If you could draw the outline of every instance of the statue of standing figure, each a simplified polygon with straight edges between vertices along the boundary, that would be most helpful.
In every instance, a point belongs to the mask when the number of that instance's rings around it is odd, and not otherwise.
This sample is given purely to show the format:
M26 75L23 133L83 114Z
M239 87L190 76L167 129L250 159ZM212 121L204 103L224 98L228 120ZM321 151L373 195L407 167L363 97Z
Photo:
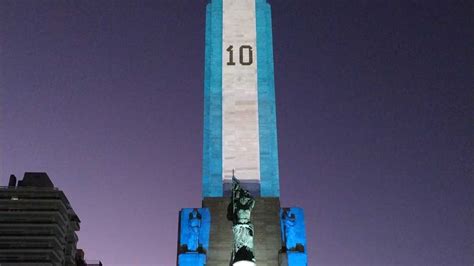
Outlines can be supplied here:
M299 216L303 214L297 208L283 208L281 218L283 233L282 237L284 244L284 248L288 251L305 253L305 237L302 231L301 226L304 231L304 224L302 225L302 216L298 217L297 212Z
M190 234L187 243L188 250L193 251L198 251L199 245L199 235L201 227L201 219L202 221L201 215L196 208L189 214L189 220L188 225Z
M253 239L254 235L254 227L251 221L251 213L256 201L249 192L241 187L239 181L233 176L233 181L231 202L229 205L227 218L233 222L234 249L233 250L233 264L243 261L255 263Z
M285 209L283 213L282 221L283 221L285 247L290 250L294 249L296 246L296 231L295 233L296 218L294 213L292 213L291 209Z

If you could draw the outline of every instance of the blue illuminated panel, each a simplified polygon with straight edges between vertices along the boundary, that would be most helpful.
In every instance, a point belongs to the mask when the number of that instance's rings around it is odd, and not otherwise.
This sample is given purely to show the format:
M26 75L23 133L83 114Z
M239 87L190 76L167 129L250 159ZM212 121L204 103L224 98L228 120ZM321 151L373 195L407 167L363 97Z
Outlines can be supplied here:
M288 260L288 266L307 266L306 239L306 234L304 216L304 212L302 208L282 208L280 211L280 218L281 230L282 242L284 245L284 250L286 253Z
M306 253L293 252L289 252L287 253L288 259L288 266L307 266L307 257Z
M206 263L206 254L209 248L209 243L211 220L210 212L208 208L185 208L180 211L180 221L179 244L178 266L204 266Z
M277 139L275 89L274 84L273 51L271 9L269 4L264 0L256 0L256 16L257 38L257 52L258 104L260 156L260 188L262 197L279 197L280 193L279 186L278 152Z
M206 256L205 254L191 253L186 253L184 254L180 254L178 257L178 266L202 266L206 265Z
M208 208L183 208L180 213L180 231L179 244L181 248L182 252L199 252L204 253L208 250L209 246L209 237L210 233L211 219L210 212Z
M214 0L207 5L206 12L205 66L204 97L204 123L203 156L203 164L202 191L203 197L219 197L223 195L222 174L222 14L222 0Z

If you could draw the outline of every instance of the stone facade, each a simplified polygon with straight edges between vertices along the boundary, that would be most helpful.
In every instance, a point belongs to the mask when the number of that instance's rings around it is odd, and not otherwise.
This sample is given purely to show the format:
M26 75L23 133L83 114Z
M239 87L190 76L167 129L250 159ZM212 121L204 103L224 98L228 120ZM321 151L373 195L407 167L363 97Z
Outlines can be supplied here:
M260 182L260 165L258 113L257 69L256 29L256 13L254 0L223 0L223 12L222 87L222 128L223 178L224 182L230 182L234 168L241 182L249 181L254 182ZM241 59L247 64L241 64ZM245 50L240 47L247 47Z

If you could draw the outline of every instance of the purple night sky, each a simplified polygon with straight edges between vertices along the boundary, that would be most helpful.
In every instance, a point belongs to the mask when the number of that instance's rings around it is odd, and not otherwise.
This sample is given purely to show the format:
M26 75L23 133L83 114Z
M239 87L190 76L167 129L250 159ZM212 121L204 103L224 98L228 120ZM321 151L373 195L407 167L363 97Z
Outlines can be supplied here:
M272 0L282 205L305 208L310 265L473 265L473 132L473 22L471 1L396 1ZM10 173L22 178L24 171L47 171L56 186L63 190L82 221L79 242L88 259L100 259L107 265L175 265L178 213L182 207L200 207L201 179L205 0L106 1L102 0L66 1L0 0L0 151L0 183L6 185Z

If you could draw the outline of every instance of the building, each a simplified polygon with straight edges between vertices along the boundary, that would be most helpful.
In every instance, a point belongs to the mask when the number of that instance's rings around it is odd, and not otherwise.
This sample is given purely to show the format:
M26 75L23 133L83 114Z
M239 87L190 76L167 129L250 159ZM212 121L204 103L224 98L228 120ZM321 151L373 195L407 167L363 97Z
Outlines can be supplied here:
M86 262L86 266L101 266L103 265L100 261L96 260L87 260Z
M209 266L234 265L307 265L306 242L304 219L304 211L300 208L281 208L279 198L280 194L273 59L271 9L266 0L211 0L206 7L205 67L204 88L204 124L202 190L203 195L202 208L188 208L180 210L178 265L205 265Z
M64 193L55 187L46 173L39 173L27 172L17 184L15 175L10 176L8 187L0 187L0 265L4 266L13 265L17 266L26 265L30 266L65 265L80 265L81 252L77 253L76 245L78 240L76 232L80 230L80 220L72 208Z
M76 266L102 266L103 264L98 260L85 260L84 251L81 249L77 249L76 254Z

